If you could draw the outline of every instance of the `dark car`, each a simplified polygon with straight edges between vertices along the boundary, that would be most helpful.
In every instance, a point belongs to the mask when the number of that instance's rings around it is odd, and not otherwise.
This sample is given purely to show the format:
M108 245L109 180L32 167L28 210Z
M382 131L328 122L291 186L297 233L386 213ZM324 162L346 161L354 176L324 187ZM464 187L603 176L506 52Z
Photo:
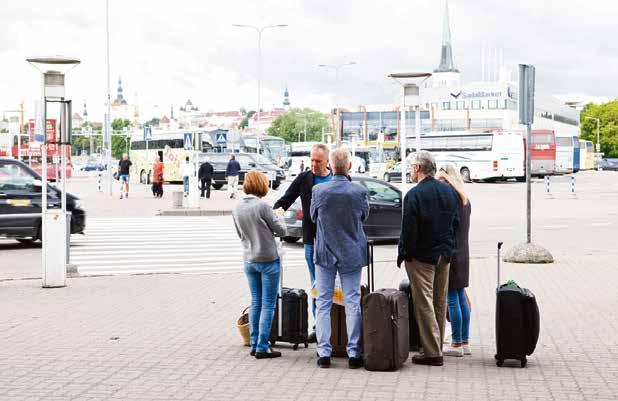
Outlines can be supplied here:
M106 166L100 163L88 163L81 168L81 171L104 171Z
M369 239L377 241L394 241L399 240L402 215L401 200L401 191L394 186L383 181L363 176L353 176L352 181L358 185L362 185L368 189L369 193L370 212L367 220L362 224ZM302 221L303 213L299 199L284 214L288 236L283 239L288 242L297 242L302 236Z
M0 158L0 217L0 236L12 237L21 242L33 242L41 238L41 216L5 218L12 214L18 214L41 213L41 198L42 184L41 177L24 163L10 158ZM81 208L77 197L68 193L66 194L67 210L71 212L71 233L83 233L85 226L85 212ZM48 209L60 208L61 192L54 186L48 184Z
M284 170L278 167L268 159L261 155L253 153L233 153L242 168L239 174L239 184L242 185L244 181L244 177L246 173L252 170L257 170L273 176L272 188L276 189L280 186L281 182L285 180L285 174ZM203 163L205 158L208 158L214 169L213 188L217 190L221 189L227 182L225 175L227 165L230 159L230 153L204 153L200 154L200 165Z
M599 170L603 170L618 171L618 159L610 159L604 158L596 162L596 164L595 169L601 171Z
M384 181L389 182L401 182L401 178L402 174L401 169L401 162L397 162L391 169L386 171L383 176ZM407 182L410 182L410 177L408 171L407 178Z

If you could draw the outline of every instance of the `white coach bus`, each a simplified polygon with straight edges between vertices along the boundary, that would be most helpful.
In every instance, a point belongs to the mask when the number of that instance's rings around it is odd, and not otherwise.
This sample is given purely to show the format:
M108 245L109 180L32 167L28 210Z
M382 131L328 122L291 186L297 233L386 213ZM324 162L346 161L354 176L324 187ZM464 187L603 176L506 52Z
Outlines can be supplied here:
M472 133L464 131L458 132L435 132L421 137L421 149L429 151L435 156L438 166L450 163L456 166L460 172L463 179L467 182L475 180L493 180L514 178L520 181L525 181L525 148L523 136L519 133L504 132L484 133ZM411 139L412 145L415 139Z

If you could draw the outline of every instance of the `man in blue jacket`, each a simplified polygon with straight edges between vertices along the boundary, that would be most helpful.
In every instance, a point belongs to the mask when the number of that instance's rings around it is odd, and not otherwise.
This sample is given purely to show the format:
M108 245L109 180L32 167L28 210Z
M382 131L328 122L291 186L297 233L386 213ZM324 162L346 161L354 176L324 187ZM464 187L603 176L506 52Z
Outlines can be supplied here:
M239 174L241 167L239 163L235 159L235 155L231 153L230 159L227 165L226 170L226 176L228 188L228 193L231 199L236 197L236 187L238 183L239 178Z
M411 285L423 354L413 356L412 362L416 364L439 366L443 364L442 346L446 321L446 300L448 287L449 264L456 247L455 235L458 224L458 196L450 186L435 179L436 165L434 158L429 152L422 151L415 153L412 163L412 181L418 184L405 195L403 206L403 216L398 251L397 266L405 260L405 266Z
M335 176L331 181L313 188L311 207L311 218L317 227L314 248L317 288L316 332L317 336L318 366L325 368L329 367L332 348L330 341L331 333L331 309L336 275L339 275L344 296L348 341L346 350L349 358L348 365L353 369L361 367L363 363L360 346L361 326L361 299L360 284L363 267L367 265L367 239L362 225L369 215L368 191L365 187L351 182L348 173L352 165L349 152L343 148L339 148L331 153L330 162Z

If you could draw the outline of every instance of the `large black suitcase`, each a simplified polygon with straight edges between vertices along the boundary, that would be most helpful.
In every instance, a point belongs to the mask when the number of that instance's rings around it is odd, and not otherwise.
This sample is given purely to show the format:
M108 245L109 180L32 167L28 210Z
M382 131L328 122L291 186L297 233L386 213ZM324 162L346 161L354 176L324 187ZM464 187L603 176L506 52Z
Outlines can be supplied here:
M304 344L306 349L308 346L308 298L305 290L301 289L283 287L283 272L284 268L282 255L280 255L281 272L280 275L280 290L277 299L276 308L271 327L271 331L269 339L271 346L274 346L278 341L293 344L293 349L296 350L299 344Z
M399 369L407 360L409 353L408 297L401 291L394 289L380 289L374 292L373 241L368 244L368 270L369 292L362 300L362 318L363 359L365 369L372 371L391 371Z
M522 369L527 365L527 357L534 352L539 337L540 327L540 316L536 298L530 290L520 287L512 281L500 286L500 250L503 242L498 242L498 249L497 276L498 286L496 293L496 340L497 352L495 356L497 366L501 367L506 359L515 359L520 361Z
M403 292L407 295L409 302L408 310L409 314L409 339L410 351L414 352L418 352L421 348L419 327L416 319L415 312L414 302L412 296L411 288L409 280L405 279L401 281L399 286L399 290Z

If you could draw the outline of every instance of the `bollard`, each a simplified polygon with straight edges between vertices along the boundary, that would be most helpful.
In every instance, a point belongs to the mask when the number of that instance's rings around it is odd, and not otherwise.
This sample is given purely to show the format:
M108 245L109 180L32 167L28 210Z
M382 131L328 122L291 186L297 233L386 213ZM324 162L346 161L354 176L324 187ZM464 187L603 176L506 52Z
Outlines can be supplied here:
M102 176L101 172L98 173L97 182L97 188L98 192L102 192Z
M546 190L547 196L548 198L552 198L551 189L551 180L549 175L546 175L544 178L546 186Z
M577 195L575 189L576 183L576 179L574 175L572 175L571 178L571 196L575 198L577 197Z

